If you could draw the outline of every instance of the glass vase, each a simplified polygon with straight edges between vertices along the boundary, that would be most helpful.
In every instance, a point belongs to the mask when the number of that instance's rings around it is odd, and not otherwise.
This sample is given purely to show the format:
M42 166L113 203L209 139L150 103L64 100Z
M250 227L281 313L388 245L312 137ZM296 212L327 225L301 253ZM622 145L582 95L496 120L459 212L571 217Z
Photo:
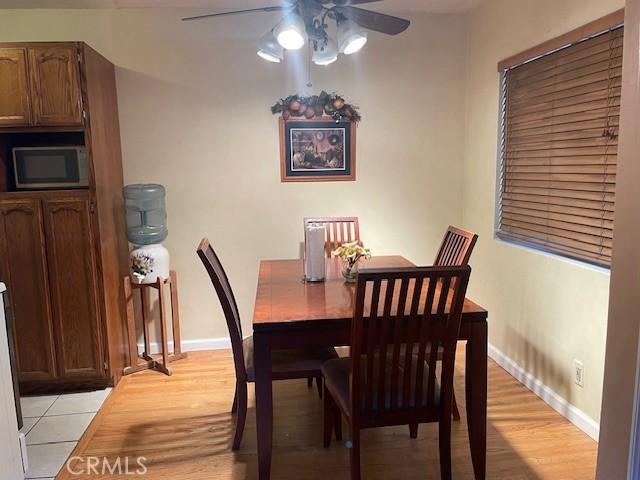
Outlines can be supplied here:
M344 261L342 272L345 282L350 283L356 283L359 269L359 261L352 262L348 261Z

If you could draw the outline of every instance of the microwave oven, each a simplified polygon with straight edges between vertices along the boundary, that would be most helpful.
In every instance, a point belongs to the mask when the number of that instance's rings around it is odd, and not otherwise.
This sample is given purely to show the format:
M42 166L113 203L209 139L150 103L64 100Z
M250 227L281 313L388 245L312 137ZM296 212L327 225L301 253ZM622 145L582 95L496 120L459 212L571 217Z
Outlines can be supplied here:
M49 147L17 147L12 149L13 157L13 168L15 180L15 186L17 190L37 190L87 188L89 184L86 150L84 146L51 146Z

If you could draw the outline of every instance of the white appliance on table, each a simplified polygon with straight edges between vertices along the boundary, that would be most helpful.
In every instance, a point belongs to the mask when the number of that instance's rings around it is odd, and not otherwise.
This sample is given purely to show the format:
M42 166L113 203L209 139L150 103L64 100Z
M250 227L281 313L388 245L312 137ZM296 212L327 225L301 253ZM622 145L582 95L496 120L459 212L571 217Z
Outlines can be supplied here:
M14 393L12 372L10 360L9 341L7 333L3 293L7 290L4 284L0 282L0 446L0 463L2 470L0 475L3 479L12 480L23 480L27 464L24 435L19 433Z

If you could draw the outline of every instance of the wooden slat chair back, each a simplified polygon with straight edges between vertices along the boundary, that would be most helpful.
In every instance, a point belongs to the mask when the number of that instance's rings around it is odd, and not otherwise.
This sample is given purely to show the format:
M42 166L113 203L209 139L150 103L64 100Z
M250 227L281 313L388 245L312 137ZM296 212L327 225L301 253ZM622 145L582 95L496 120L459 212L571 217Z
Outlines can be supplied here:
M226 273L218 257L209 243L208 239L203 238L197 249L197 253L203 264L208 274L215 289L224 313L231 341L237 380L243 382L247 382L245 367L245 363L242 343L243 339L241 322L238 307Z
M440 454L442 479L451 479L451 415L455 356L463 306L471 270L469 266L456 267L425 267L398 269L362 269L358 276L352 328L350 369L345 370L344 359L332 360L321 367L325 377L325 446L329 445L336 409L342 410L352 429L351 480L360 480L360 429L408 424L412 431L419 423L440 422ZM436 368L438 351L442 352L441 368Z
M467 265L478 237L476 234L449 225L444 237L434 263L435 266L458 266Z
M362 428L393 424L419 423L437 420L445 406L450 403L455 355L463 305L470 272L470 267L426 267L400 270L361 270L358 279L352 335L351 354L352 358L351 413ZM436 356L440 346L444 350L440 379L436 379L436 369L427 366L436 364L436 358L427 358Z
M358 217L313 217L304 219L304 224L305 228L309 223L322 224L326 226L326 257L331 258L331 252L343 244L356 241L360 241L360 234Z

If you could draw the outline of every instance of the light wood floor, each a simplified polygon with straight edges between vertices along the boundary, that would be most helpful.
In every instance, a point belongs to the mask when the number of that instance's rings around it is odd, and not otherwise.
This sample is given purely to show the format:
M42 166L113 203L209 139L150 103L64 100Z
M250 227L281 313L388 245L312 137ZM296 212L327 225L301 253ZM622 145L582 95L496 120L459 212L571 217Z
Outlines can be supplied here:
M142 477L105 475L79 476L61 472L57 478L67 480L82 478L147 478L155 480L256 479L256 438L253 387L249 391L249 411L242 448L236 454L230 450L234 420L229 412L233 396L234 374L230 351L189 353L189 358L173 364L174 374L171 378L155 372L143 372L124 378L112 394L78 445L73 455L107 457L112 463L115 456L129 457L133 470L137 456L145 456L148 472ZM489 368L488 480L588 480L594 478L597 444L551 409L492 361ZM348 479L349 455L344 445L334 441L328 450L322 449L322 405L315 390L308 390L305 381L276 382L274 389L274 444L272 479L302 480L307 479L330 480ZM437 440L437 425L421 425L418 440L410 440L407 427L365 431L362 435L363 479L439 480ZM473 480L464 415L463 421L453 426L453 454L454 480ZM462 412L464 405L463 379L459 370L456 387ZM461 357L458 365L465 365Z

